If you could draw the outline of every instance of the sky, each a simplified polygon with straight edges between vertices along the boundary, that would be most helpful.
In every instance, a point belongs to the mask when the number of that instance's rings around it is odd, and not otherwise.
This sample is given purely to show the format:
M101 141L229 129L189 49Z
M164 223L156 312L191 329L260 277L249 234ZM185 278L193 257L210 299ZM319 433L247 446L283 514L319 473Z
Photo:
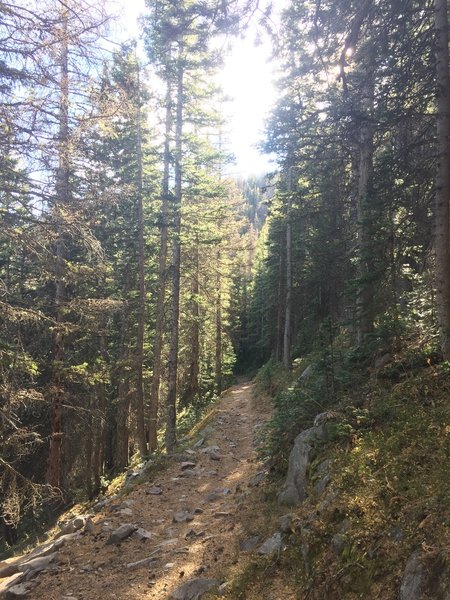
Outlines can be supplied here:
M224 108L225 112L226 132L229 143L226 149L235 156L236 164L229 167L229 174L238 177L264 173L275 169L268 156L264 155L256 147L263 139L264 123L276 98L274 66L270 62L271 50L269 40L263 40L259 45L255 45L256 31L250 26L246 39L234 39L231 51L227 54L222 72L218 75L218 80L225 94L230 100ZM144 0L109 0L113 11L120 13L120 18L111 33L114 37L123 35L124 39L138 35L137 19L145 10Z

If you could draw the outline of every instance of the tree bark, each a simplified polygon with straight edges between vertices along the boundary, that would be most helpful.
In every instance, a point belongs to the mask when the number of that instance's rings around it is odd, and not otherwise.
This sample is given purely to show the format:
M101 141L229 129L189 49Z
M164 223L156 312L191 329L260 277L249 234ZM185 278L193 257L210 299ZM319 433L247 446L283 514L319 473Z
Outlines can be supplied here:
M179 402L181 407L187 407L193 404L198 399L199 393L200 354L200 314L199 295L200 291L199 278L199 244L198 233L196 233L195 240L194 257L193 255L194 270L191 288L191 319L192 323L191 327L190 344L191 349L190 354L190 363L185 388Z
M277 296L277 305L276 309L277 315L276 336L275 345L275 359L277 363L281 363L283 356L283 350L284 328L283 321L284 317L283 296L283 282L284 278L283 271L283 254L282 250L283 238L283 233L281 230L280 241L280 247L278 269L277 273L278 277Z
M101 382L96 385L96 411L94 417L94 436L93 459L93 488L92 492L94 497L101 492L101 479L104 469L104 461L106 437L105 434L106 430L105 426L106 416L106 392L105 383ZM106 351L106 343L105 334L101 333L99 340L100 354L105 365L107 360Z
M292 197L291 168L288 169L288 189L286 215L286 282L285 305L284 323L283 346L283 364L286 369L290 369L292 365L291 360L292 317L292 224L291 220L292 204Z
M138 297L136 359L136 419L138 448L141 457L146 456L147 452L147 446L145 432L144 384L143 379L144 357L145 302L146 298L145 281L145 255L144 232L143 199L143 177L141 105L140 74L140 68L136 58L137 79L136 116L137 145L136 149L137 171L136 175L137 207L138 266Z
M184 81L184 69L182 56L183 52L180 44L178 64L177 83L177 95L175 141L175 190L173 222L174 235L173 246L172 297L171 334L168 367L168 389L166 407L167 418L166 423L165 441L166 449L169 454L173 452L176 442L176 410L178 367L179 329L180 295L181 253L181 242L180 238L181 230L182 177L182 157L183 145L182 141L183 125L183 103Z
M168 229L169 180L170 176L170 139L172 128L172 100L171 83L168 79L165 100L166 104L164 150L164 159L160 223L160 240L158 274L158 292L156 310L155 336L153 347L153 373L150 398L148 430L149 430L149 449L152 453L157 449L158 443L157 435L158 431L158 418L160 387L162 368L162 357L163 339L165 319L164 314L167 278Z
M63 397L64 393L61 372L65 350L64 329L63 331L64 314L63 310L66 292L64 276L65 270L65 246L63 236L63 219L60 208L68 204L69 196L69 121L68 117L69 105L69 63L68 40L68 8L64 6L61 13L62 28L60 44L59 120L58 151L58 167L56 177L56 195L55 210L57 222L57 229L55 277L55 304L57 325L54 341L54 355L53 366L54 370L53 383L51 394L51 427L50 448L47 467L46 480L49 485L56 487L60 487L62 475L63 428Z
M222 342L222 291L221 280L220 261L221 257L220 250L218 250L217 257L216 302L216 324L215 347L215 386L217 395L221 395L223 386L222 367L222 357L223 353Z
M374 292L373 281L372 232L373 232L371 200L370 193L373 170L373 137L374 133L372 119L374 100L374 83L373 72L367 74L368 79L366 88L363 92L364 96L361 101L361 122L359 130L357 208L358 258L357 319L358 323L357 336L359 345L363 344L367 338L374 330L373 297Z
M447 0L435 0L436 59L436 96L437 118L437 162L435 204L435 236L436 270L437 312L441 349L445 360L450 359L450 263L449 230L450 169L450 93L448 12Z
M129 331L130 327L129 314L129 307L125 302L123 308L122 315L120 348L119 355L120 359L118 391L117 392L117 406L115 418L116 431L115 432L115 440L113 458L114 471L119 472L126 468L129 462L129 421L130 399L130 386L128 370L129 368L130 350ZM125 273L125 279L123 293L124 298L126 299L132 286L132 281L131 266L127 265Z

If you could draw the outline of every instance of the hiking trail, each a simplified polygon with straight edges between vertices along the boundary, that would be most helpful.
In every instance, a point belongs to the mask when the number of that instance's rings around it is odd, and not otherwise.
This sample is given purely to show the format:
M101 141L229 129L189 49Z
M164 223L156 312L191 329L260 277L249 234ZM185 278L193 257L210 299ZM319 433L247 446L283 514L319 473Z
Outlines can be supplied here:
M25 596L31 600L96 600L100 597L124 600L166 600L184 583L193 579L222 580L230 566L237 563L246 533L240 516L249 511L252 491L264 477L264 469L258 461L254 442L256 433L268 418L269 412L266 402L259 402L253 396L253 384L243 381L225 393L200 433L199 441L188 446L167 469L148 481L137 484L127 493L108 501L100 511L94 514L82 531L77 533L59 549L53 562L34 579L32 590ZM117 532L117 536L111 540L112 532ZM125 539L116 541L125 532Z

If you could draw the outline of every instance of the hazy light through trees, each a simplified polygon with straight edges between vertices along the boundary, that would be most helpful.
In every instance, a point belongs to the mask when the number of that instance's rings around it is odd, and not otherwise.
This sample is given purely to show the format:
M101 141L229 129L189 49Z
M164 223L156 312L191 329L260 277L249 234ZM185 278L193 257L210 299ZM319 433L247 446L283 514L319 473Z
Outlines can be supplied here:
M274 169L269 156L257 148L263 137L266 119L275 102L277 92L274 84L276 64L271 60L272 44L267 35L256 24L259 15L255 15L255 23L250 25L244 39L234 39L229 42L231 47L226 53L225 62L218 79L227 100L223 108L227 124L223 139L224 149L234 155L237 164L229 165L228 172L231 176L242 176L269 171ZM139 37L138 19L145 11L144 0L136 0L131 4L125 0L111 0L110 7L119 17L112 27L111 37L119 41L135 36ZM285 2L278 2L273 18L275 27L278 19L278 14Z

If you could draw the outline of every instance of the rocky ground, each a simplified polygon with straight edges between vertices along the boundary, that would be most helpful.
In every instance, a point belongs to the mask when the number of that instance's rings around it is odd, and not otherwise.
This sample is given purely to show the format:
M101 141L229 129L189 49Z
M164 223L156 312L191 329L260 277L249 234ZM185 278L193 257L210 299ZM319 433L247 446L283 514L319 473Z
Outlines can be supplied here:
M240 555L248 551L266 553L274 552L280 544L279 534L268 540L250 537L243 524L241 516L251 510L252 492L264 476L264 470L257 460L254 441L255 435L268 416L266 407L253 398L251 384L243 383L233 388L224 396L206 425L182 454L163 472L153 479L136 485L128 492L108 500L89 515L81 515L62 530L56 544L50 545L34 555L0 563L0 574L3 578L0 593L6 598L25 597L31 600L95 600L101 598L167 600L171 598L186 600L198 598L210 587L226 589L226 571L239 561Z

